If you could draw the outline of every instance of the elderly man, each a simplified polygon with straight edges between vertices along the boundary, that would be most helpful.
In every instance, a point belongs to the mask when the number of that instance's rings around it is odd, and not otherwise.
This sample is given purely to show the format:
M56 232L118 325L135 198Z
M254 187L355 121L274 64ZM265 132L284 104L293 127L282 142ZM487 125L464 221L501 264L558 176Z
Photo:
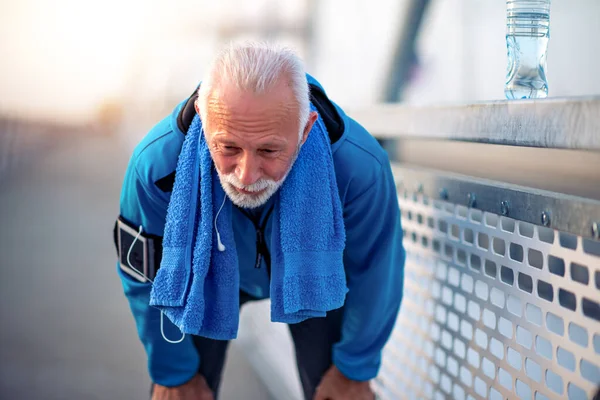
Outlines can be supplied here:
M402 298L405 254L396 192L389 160L375 139L328 98L319 83L304 72L303 64L291 50L265 44L248 43L229 46L218 55L197 91L150 131L135 149L125 175L115 236L119 254L118 270L148 359L148 368L153 384L153 399L214 399L218 391L228 340L236 337L240 305L251 300L271 298L271 320L288 324L295 347L299 374L306 399L374 399L369 383L378 373L382 350L393 328Z

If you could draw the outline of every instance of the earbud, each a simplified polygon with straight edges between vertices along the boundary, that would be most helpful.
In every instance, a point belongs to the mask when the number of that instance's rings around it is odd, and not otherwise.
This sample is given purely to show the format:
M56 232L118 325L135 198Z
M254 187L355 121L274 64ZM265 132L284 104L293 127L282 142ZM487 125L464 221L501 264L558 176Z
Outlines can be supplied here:
M217 238L217 247L219 251L224 252L226 249L221 240L219 230L218 232L217 221L218 217L221 211L222 210L227 198L225 194L223 202L215 218L214 223L214 227L216 232Z
M218 231L217 231L218 249L218 250L222 252L226 250L226 248L221 241L220 235Z

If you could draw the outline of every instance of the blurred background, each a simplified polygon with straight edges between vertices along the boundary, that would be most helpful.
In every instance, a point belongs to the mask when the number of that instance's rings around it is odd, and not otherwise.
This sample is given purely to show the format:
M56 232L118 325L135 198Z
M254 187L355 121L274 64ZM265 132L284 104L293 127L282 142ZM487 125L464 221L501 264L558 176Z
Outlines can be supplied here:
M149 385L144 356L116 271L111 229L119 208L120 185L131 150L148 130L194 90L216 50L229 40L269 39L294 47L305 60L308 71L321 81L331 98L349 111L381 102L427 105L502 100L506 65L506 3L501 0L250 0L176 0L172 2L153 0L52 0L0 0L0 303L0 399L147 398ZM548 50L549 97L600 95L600 23L599 0L554 0L551 11L551 37ZM269 399L270 393L242 350L234 345L229 356L222 399Z

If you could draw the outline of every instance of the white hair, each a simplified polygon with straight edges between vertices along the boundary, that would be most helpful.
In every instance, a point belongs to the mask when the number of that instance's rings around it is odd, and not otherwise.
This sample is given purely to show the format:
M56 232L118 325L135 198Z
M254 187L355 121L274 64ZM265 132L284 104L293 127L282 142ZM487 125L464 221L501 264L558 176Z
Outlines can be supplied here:
M300 139L308 121L310 112L309 99L309 89L303 62L293 50L278 45L261 42L245 42L229 45L220 52L211 64L207 73L198 90L198 102L201 119L206 120L208 98L215 87L224 83L234 84L239 90L259 94L268 93L278 83L281 78L288 79L294 95L298 103Z

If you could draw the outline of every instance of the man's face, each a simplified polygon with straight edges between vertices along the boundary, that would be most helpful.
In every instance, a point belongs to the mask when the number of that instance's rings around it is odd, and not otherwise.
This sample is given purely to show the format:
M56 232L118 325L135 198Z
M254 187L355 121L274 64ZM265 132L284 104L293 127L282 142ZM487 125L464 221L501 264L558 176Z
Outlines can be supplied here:
M298 120L299 110L291 88L284 82L280 82L275 89L266 94L258 95L239 91L235 86L223 85L215 88L208 98L206 120L203 125L208 145L224 190L233 203L244 208L255 208L264 204L278 189L283 183L292 166L299 149L316 118L316 113L310 120L301 137Z

